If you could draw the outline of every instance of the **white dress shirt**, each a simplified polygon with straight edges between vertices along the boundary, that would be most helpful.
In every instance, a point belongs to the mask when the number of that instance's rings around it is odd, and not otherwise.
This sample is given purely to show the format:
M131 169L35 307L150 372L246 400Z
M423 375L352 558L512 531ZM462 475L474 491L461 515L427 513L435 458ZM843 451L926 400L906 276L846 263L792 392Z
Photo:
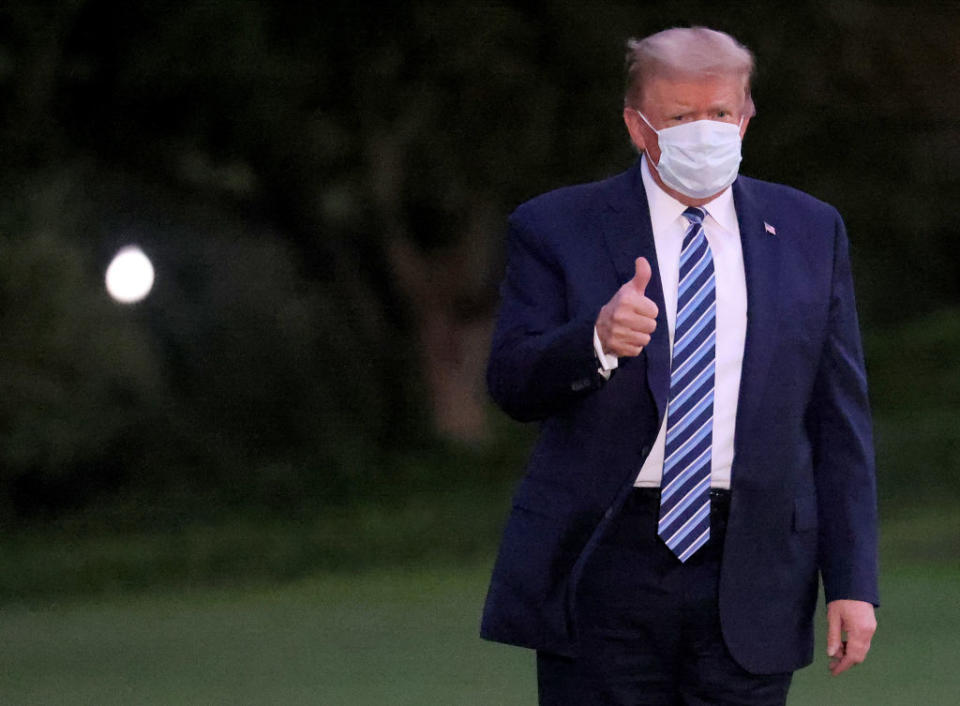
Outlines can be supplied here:
M747 301L745 276L739 227L730 187L702 208L708 213L702 225L714 259L716 299L716 327L715 344L716 356L713 422L711 487L729 488L734 451L734 434L746 330ZM686 207L660 188L651 175L645 156L642 156L641 172L648 203L663 293L670 346L672 352L678 294L679 264L682 242L689 225L682 214ZM643 487L659 487L663 469L666 427L665 417L653 446L639 472L635 485ZM604 354L595 330L594 343L604 372L617 367L617 357ZM658 330L652 336L664 334Z

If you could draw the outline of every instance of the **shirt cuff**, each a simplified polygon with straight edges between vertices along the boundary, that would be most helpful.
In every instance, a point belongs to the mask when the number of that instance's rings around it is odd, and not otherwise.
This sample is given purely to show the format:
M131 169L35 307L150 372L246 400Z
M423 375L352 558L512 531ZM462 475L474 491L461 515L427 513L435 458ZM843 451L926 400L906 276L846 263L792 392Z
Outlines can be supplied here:
M608 355L603 350L596 327L594 327L594 331L593 338L594 348L597 359L601 367L597 370L604 378L609 379L612 370L616 369L619 363L617 355Z

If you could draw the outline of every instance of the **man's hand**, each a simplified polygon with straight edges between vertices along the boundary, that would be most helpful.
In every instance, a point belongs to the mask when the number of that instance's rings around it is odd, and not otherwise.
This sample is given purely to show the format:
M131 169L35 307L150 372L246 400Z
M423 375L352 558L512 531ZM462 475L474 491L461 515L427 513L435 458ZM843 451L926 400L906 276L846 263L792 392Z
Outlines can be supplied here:
M605 353L623 357L637 356L650 341L650 336L656 328L656 318L658 311L656 304L645 296L645 289L651 276L651 266L644 257L638 257L635 262L635 276L618 290L611 299L600 311L596 324L597 333Z
M853 600L833 600L827 606L828 633L827 638L827 653L830 658L829 668L834 677L856 664L863 662L869 650L872 637L876 629L876 622L873 605L868 602ZM847 639L842 641L842 633L846 633Z

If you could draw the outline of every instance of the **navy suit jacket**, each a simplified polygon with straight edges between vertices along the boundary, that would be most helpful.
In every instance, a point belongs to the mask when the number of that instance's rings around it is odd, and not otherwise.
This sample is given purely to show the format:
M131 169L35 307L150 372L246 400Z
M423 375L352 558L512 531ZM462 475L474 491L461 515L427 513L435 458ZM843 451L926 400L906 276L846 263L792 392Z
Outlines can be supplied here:
M666 408L670 358L664 302L649 214L638 162L631 170L603 181L556 190L523 203L510 217L507 268L487 372L489 392L501 408L520 421L540 421L540 433L515 496L490 583L480 632L484 638L571 656L577 654L576 584L595 543L620 509L654 441ZM827 601L843 598L877 602L876 504L870 413L845 230L837 210L797 190L740 176L732 186L741 235L747 288L748 318L731 475L731 503L721 569L719 605L723 635L733 656L745 669L755 673L789 672L811 662L813 646L813 619L820 576ZM654 272L645 293L659 306L656 332L638 358L620 358L620 367L607 382L597 373L592 334L599 310L634 273L634 259L645 256Z

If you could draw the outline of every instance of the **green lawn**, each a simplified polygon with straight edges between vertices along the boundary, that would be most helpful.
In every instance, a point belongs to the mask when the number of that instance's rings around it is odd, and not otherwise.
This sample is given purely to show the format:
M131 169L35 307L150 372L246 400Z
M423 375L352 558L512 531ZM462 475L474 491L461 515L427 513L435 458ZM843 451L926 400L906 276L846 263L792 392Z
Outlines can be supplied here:
M489 566L482 564L465 568L371 571L355 575L324 576L276 588L203 589L69 602L34 608L8 606L0 610L0 696L1 704L453 704L535 704L533 658L528 651L483 642L477 638L477 623ZM960 588L958 566L941 563L885 567L880 627L869 662L838 678L828 677L820 643L817 663L796 677L791 705L957 704L960 693Z

